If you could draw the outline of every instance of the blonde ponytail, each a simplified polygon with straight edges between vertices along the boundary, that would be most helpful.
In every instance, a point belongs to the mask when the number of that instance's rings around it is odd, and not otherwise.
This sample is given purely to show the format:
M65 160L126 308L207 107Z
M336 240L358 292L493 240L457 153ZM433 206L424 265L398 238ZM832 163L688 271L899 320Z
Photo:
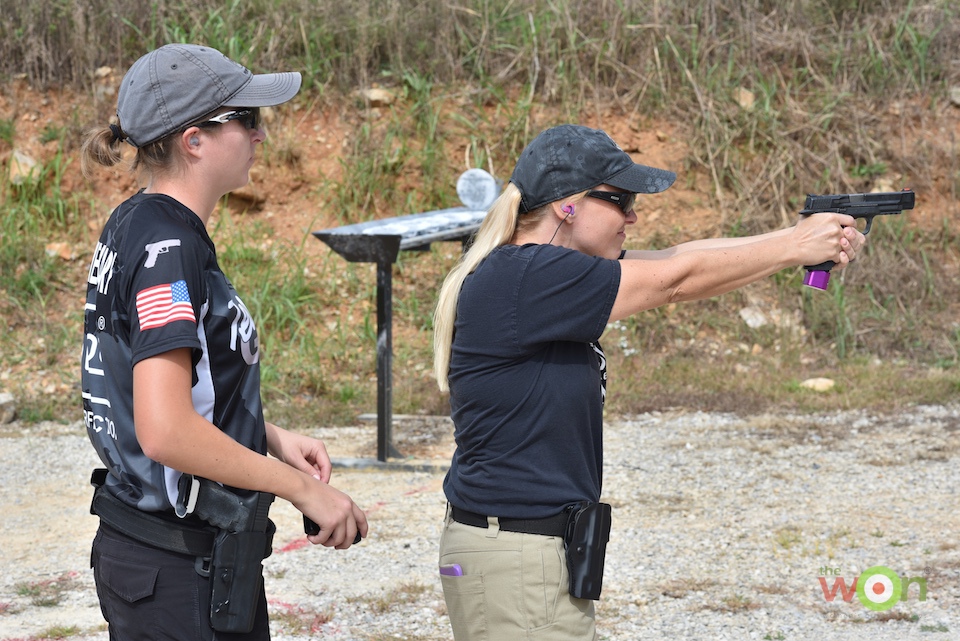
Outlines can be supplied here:
M452 345L459 295L464 281L494 249L507 243L512 239L517 228L518 211L521 193L512 183L508 183L504 190L491 207L479 229L471 246L447 276L441 288L434 316L434 370L440 391L449 391L448 376ZM532 214L524 214L525 218Z
M124 158L121 145L125 144L126 136L116 124L108 127L90 131L86 134L81 147L81 169L84 176L90 179L93 175L94 164L109 167L119 164ZM175 132L159 140L142 147L138 147L135 156L130 164L130 169L134 171L140 170L152 176L173 171L183 166L181 157L175 152L177 139L181 132Z
M100 129L91 131L86 134L81 147L81 168L83 176L90 178L93 173L93 164L111 167L119 163L123 158L120 146L122 139L113 128L104 127Z

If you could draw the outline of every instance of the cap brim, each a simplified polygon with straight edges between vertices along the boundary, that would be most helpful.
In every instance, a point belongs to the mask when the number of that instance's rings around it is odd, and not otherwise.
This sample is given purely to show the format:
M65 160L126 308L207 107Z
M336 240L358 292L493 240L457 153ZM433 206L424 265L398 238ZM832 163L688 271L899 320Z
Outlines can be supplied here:
M283 72L275 73L254 75L248 83L222 106L245 107L269 107L278 105L290 100L298 93L302 81L300 72Z
M669 188L676 180L676 173L669 171L638 164L634 164L604 181L608 185L634 193L645 193L649 194L662 192Z

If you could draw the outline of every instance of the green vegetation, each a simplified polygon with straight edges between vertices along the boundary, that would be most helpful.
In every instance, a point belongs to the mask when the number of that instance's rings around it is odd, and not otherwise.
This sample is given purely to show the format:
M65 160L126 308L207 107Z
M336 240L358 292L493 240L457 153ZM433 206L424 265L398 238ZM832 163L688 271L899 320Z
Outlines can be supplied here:
M57 625L49 628L40 633L39 639L52 640L67 639L71 637L80 635L82 630L78 627L73 625Z
M433 588L414 582L399 585L386 591L382 594L374 597L366 597L361 599L373 614L383 614L395 609L405 606L420 603L433 592Z
M736 411L785 406L808 410L953 401L960 390L960 327L956 322L960 157L953 142L936 131L960 76L954 57L960 30L956 4L947 0L693 1L652 3L618 0L441 2L272 0L133 3L127 0L80 4L55 0L41 3L8 3L0 16L0 72L7 96L17 86L78 92L83 104L67 119L42 126L37 136L45 151L30 175L11 182L22 124L15 99L0 115L0 234L0 311L6 322L0 349L0 386L20 396L22 419L77 418L79 403L76 385L85 259L65 262L48 250L57 240L92 247L91 230L116 200L75 179L75 152L83 126L109 118L116 97L100 87L93 71L105 65L121 71L147 49L169 41L205 42L255 69L301 69L306 83L292 110L282 111L264 148L264 171L300 172L304 147L292 131L293 120L318 109L358 111L349 136L336 142L336 172L300 176L318 213L317 228L455 205L454 180L467 165L491 168L504 179L520 149L543 127L570 120L643 131L668 122L688 147L683 174L717 216L703 233L748 234L790 224L806 193L853 192L910 186L934 203L926 209L939 223L919 225L908 215L878 219L862 263L835 276L827 293L801 291L799 269L718 299L649 312L610 328L603 340L612 374L608 411L629 412L680 406ZM374 408L375 275L372 265L346 263L309 238L280 237L264 218L240 224L244 206L228 199L212 230L225 268L258 321L264 356L264 387L273 419L292 426L348 422ZM430 376L432 311L436 291L460 248L443 246L402 256L394 272L394 412L444 413L446 404ZM661 247L690 237L682 229L660 226L641 240ZM355 90L387 86L398 99L372 109ZM737 313L758 301L770 323L756 328L744 324ZM826 375L838 382L830 393L811 392L800 381Z
M16 585L16 593L20 596L29 598L32 605L42 607L53 607L61 603L66 593L77 588L77 580L71 573L52 579L28 583L20 583Z

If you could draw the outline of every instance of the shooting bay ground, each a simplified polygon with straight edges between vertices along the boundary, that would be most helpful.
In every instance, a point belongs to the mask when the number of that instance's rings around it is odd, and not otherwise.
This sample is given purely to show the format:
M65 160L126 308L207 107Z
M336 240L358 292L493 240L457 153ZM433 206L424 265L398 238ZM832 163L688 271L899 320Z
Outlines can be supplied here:
M597 617L602 640L662 639L923 640L953 640L960 629L960 464L960 407L923 406L884 416L862 411L741 416L731 414L675 411L614 418L607 422L604 500L613 505L613 524ZM335 458L351 459L352 466L336 468L334 478L369 513L371 537L346 552L306 545L300 516L289 504L277 501L271 513L279 528L265 570L275 640L436 641L451 638L437 572L437 543L445 507L440 484L452 443L449 419L426 417L396 426L397 446L411 458L389 470L354 464L377 455L374 426L315 428ZM0 459L5 542L0 549L0 640L61 638L106 641L88 564L90 543L97 520L87 512L90 490L82 481L96 462L79 423L11 427L3 432ZM898 599L869 607L849 589L860 575L879 565L910 586ZM38 474L37 459L48 463L46 472Z

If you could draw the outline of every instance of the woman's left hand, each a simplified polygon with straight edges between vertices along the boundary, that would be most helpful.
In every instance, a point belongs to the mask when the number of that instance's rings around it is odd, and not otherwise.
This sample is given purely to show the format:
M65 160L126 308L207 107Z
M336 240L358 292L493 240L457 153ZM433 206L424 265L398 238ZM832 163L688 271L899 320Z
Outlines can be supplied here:
M841 260L836 266L841 269L847 264L855 260L858 252L866 243L866 236L854 227L850 226L843 227L843 237L840 242L842 253Z
M266 424L267 433L268 449L271 454L280 460L297 469L326 483L330 481L332 470L332 465L324 444L321 440L288 431L270 423Z

